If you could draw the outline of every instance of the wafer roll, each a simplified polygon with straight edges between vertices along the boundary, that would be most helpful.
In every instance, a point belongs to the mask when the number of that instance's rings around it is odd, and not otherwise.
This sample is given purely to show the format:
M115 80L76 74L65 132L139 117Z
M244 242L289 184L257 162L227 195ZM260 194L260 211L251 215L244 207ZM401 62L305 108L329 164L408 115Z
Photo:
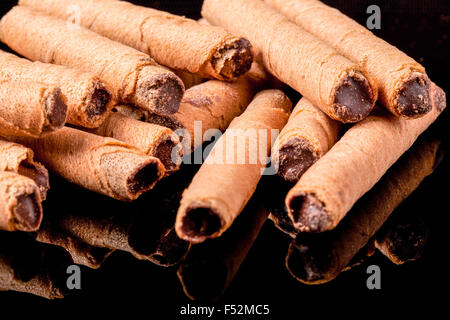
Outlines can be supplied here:
M333 229L362 195L370 189L382 176L386 171L414 142L421 133L431 125L442 112L434 108L431 112L422 118L410 120L392 116L384 113L380 109L380 114L375 114L350 128L329 152L312 166L300 179L287 195L285 203L295 227L302 231L319 232Z
M277 169L278 174L286 180L290 182L296 182L306 170L320 158L337 142L340 126L339 122L333 120L326 116L321 110L317 108L306 98L302 98L294 109L289 119L287 124L280 133L275 143L272 153L272 161Z
M0 135L7 136L30 137L38 137L45 134L59 129L65 124L67 109L64 99L59 88L36 82L14 81L5 81L0 80Z
M42 210L40 192L39 188L34 181L26 177L13 172L0 171L0 230L11 231L25 231L30 232L39 229L43 217Z
M335 48L338 52L360 65L367 74L377 82L381 101L394 115L412 118L420 117L430 111L432 106L428 91L430 83L423 66L393 46L376 36L366 28L337 10L328 6L317 0L266 0L264 1L281 12L298 25Z
M187 90L192 87L200 84L206 81L206 79L196 74L191 73L186 71L178 70L173 70L173 71L183 82L186 90Z
M377 98L377 90L375 84L365 76L361 68L346 58L342 56L325 43L296 25L266 4L259 0L205 0L202 9L202 15L212 24L221 26L234 33L241 34L249 39L255 48L266 69L279 79L298 91L315 105L332 118L344 122L354 122L359 121L366 117L372 109Z
M144 154L132 146L111 138L106 138L71 128L66 127L58 131L39 139L17 139L17 141L33 149L38 160L45 164L47 168L73 183L95 192L103 194L122 201L131 201L136 199L143 193L151 189L164 174L164 167L158 159Z
M271 144L271 131L280 130L286 123L290 113L291 102L280 90L267 90L259 93L252 102L244 113L233 121L226 132L218 141L190 185L185 191L178 211L176 223L176 230L180 238L196 243L201 242L209 238L218 237L230 227L254 192L261 177L262 171L266 164L261 162L261 156L267 157L270 152Z
M49 182L48 170L41 164L34 161L34 154L32 150L21 145L0 139L0 171L11 171L27 177L33 180L39 188L40 192L41 200L45 200L48 191L50 187Z
M148 54L158 62L171 68L183 70L200 75L206 78L215 78L221 80L235 80L249 70L253 58L250 44L246 39L233 36L221 28L202 25L193 20L149 8L134 5L124 1L96 0L47 0L43 1L25 0L19 3L65 19L72 18L75 9L79 16L79 22L84 26L104 36L137 49Z
M134 104L148 110L152 110L159 113L172 113L178 110L184 90L184 86L181 80L173 73L157 64L147 55L136 50L103 37L91 31L64 21L35 12L28 8L16 6L2 18L0 25L0 39L14 50L33 61L47 62L75 68L98 76L110 89L114 101Z
M322 233L300 233L290 245L286 260L287 268L296 279L306 284L318 284L328 282L335 278L346 268L356 255L376 233L398 205L407 198L434 169L440 158L439 141L423 139L402 157L387 173L354 207L336 229Z
M37 62L31 62L0 50L0 79L6 80L23 81L36 81L50 85L59 87L65 98L67 106L67 122L76 125L89 128L98 127L104 120L112 106L109 92L103 83L96 77L88 73L85 73L78 70L52 64Z
M124 142L137 148L145 154L158 158L162 163L166 170L166 174L170 174L179 169L183 152L178 136L170 129L162 126L135 120L117 112L113 112L100 127L91 132L105 137L110 137Z

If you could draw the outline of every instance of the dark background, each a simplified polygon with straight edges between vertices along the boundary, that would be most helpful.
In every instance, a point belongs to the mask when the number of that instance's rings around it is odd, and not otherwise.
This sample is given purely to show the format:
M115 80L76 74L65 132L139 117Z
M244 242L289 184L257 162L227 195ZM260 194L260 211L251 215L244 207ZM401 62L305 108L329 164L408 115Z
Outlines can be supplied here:
M281 319L281 315L291 318L328 315L364 318L377 314L387 316L425 313L429 316L446 307L449 272L447 261L448 252L449 216L448 193L449 161L447 157L433 175L427 178L415 192L399 207L397 211L423 212L430 226L431 232L424 255L420 260L400 266L395 266L378 253L365 264L342 274L333 283L317 286L304 286L289 275L284 266L284 260L290 239L276 230L271 222L266 223L260 235L226 294L215 304L270 304L272 313L270 317L259 317ZM0 294L0 308L22 313L30 311L48 315L55 313L62 317L78 313L87 317L97 313L106 315L120 310L129 313L139 312L142 317L150 319L183 319L178 314L180 307L191 302L184 294L178 282L173 268L166 269L154 266L149 262L140 262L125 254L116 253L107 260L100 270L95 271L83 269L83 290L60 301L48 301L32 296L9 292ZM338 8L364 25L367 18L366 9L369 5L378 4L382 11L381 30L375 30L376 34L402 50L425 66L430 77L448 93L450 88L449 74L450 54L449 36L450 30L450 1L403 0L385 1L329 0L325 2ZM153 7L194 18L200 18L201 0L190 1L169 0L165 1L131 1L139 4ZM366 289L366 267L370 264L380 265L382 274L382 290L371 290ZM441 139L444 147L448 146L448 110L431 128L432 135ZM2 16L17 1L1 1ZM59 201L49 192L48 201ZM61 203L61 208L68 203ZM243 316L235 318L252 318ZM3 242L0 246L9 245Z

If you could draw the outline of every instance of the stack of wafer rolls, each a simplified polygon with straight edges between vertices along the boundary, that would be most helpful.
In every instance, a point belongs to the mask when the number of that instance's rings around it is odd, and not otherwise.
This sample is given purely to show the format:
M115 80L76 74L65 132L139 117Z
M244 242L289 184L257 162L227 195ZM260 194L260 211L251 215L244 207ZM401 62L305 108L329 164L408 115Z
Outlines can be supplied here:
M0 79L0 135L8 136L29 137L38 137L59 129L66 123L67 105L59 87L57 87L33 81L12 81Z
M262 171L266 164L256 157L268 157L272 143L271 136L272 131L281 129L287 121L292 105L289 99L280 90L268 90L258 93L245 112L240 116L234 119L225 133L214 146L211 152L189 186L185 191L178 211L176 223L176 230L180 238L196 243L201 242L209 238L218 237L230 227L252 195L262 175ZM236 143L236 137L241 141Z
M178 136L169 128L154 124L142 122L117 112L112 112L99 128L89 131L101 136L110 137L122 141L139 149L145 154L158 158L164 164L166 175L173 173L180 168L183 152Z
M68 180L92 191L106 195L119 200L128 201L134 200L146 191L150 190L164 175L165 171L164 167L159 159L146 155L134 147L114 139L102 137L72 128L67 127L39 139L15 138L16 142L22 143L33 150L37 159L43 163L48 169Z
M210 23L221 26L232 32L243 35L251 41L257 52L260 59L269 72L301 93L316 106L332 118L344 122L354 122L359 121L366 117L372 109L377 98L377 88L374 82L367 78L362 68L341 55L335 50L324 42L296 25L268 5L259 0L232 0L228 1L214 0L206 0L203 5L202 14Z
M110 89L114 101L134 104L148 110L152 110L159 113L173 113L178 109L184 90L184 86L181 80L172 72L160 66L146 54L116 42L112 41L84 28L34 11L26 7L16 6L3 17L0 24L0 39L14 50L26 57L34 61L48 62L75 68L92 73L100 78Z
M124 1L98 0L23 0L18 3L64 19L72 18L76 9L80 24L104 36L132 47L148 54L158 62L171 68L183 70L200 75L206 78L213 78L221 80L235 80L241 75L248 71L253 59L250 43L246 39L234 36L222 29L217 27L202 25L195 21L153 9L134 5Z
M420 118L411 120L392 116L381 110L350 128L331 150L315 163L300 179L288 194L286 198L286 206L295 227L302 231L319 232L333 229L361 196L371 188L403 153L408 150L420 134L431 125L441 113L445 107L445 94L436 85L431 98L434 107L431 112Z
M272 161L277 169L277 173L286 180L290 182L296 182L306 170L320 158L337 142L340 127L340 123L329 118L319 109L314 106L308 99L302 98L294 109L289 119L287 124L280 133L276 141L272 151Z
M285 15L297 24L333 47L340 53L360 65L377 83L381 101L394 115L412 118L420 117L429 112L432 107L428 91L430 83L423 66L393 46L376 36L366 28L337 10L328 6L317 0L264 0Z

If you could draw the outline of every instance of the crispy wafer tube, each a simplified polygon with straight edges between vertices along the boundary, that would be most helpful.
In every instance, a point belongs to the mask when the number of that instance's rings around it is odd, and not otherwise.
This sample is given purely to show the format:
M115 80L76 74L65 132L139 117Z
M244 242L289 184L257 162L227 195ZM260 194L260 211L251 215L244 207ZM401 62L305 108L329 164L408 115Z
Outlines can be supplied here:
M125 1L95 0L49 0L41 1L27 0L20 3L56 16L67 19L73 18L74 12L78 14L79 22L84 26L104 36L132 47L148 54L158 62L171 68L183 70L198 74L206 78L215 78L221 80L235 80L249 70L253 58L250 44L246 39L234 36L221 28L202 25L193 20L149 8L134 5Z
M131 48L103 37L91 31L64 21L35 12L28 8L16 6L6 15L2 19L0 23L0 39L22 55L34 61L49 62L74 68L89 72L99 77L110 89L114 101L134 104L148 110L152 110L159 113L172 113L178 110L181 99L184 92L184 86L181 80L172 72L158 65L147 55Z
M136 199L143 193L151 189L164 175L164 166L157 158L145 155L137 149L127 144L111 138L106 138L71 128L66 127L58 131L39 139L20 138L16 141L31 148L35 153L36 158L44 164L47 168L73 183L95 192L103 194L122 201L131 201Z
M269 156L274 130L280 130L285 125L290 113L291 103L288 97L278 90L268 90L258 93L245 112L240 116L234 119L225 133L217 142L190 185L184 192L177 215L176 230L181 239L197 243L210 238L218 237L230 227L254 192L262 174L263 169L266 165L264 157Z
M135 116L143 118L148 122L165 126L182 133L179 137L183 139L185 153L189 153L198 147L204 142L203 138L206 132L210 129L225 131L233 119L241 114L251 101L255 93L264 87L270 82L272 77L265 71L261 65L254 63L249 73L239 79L238 81L231 83L215 80L211 80L191 88L187 90L184 96L178 112L167 116L163 116L153 113L147 113L146 115L138 114L134 111ZM200 132L200 139L196 138ZM195 129L197 125L197 133Z
M0 79L6 80L25 81L38 81L47 84L59 87L67 105L67 122L76 125L90 128L99 126L104 120L112 106L110 102L110 94L103 83L96 77L88 73L58 65L30 61L0 50Z
M306 97L316 106L332 118L344 122L354 122L359 121L366 117L374 106L377 96L376 86L368 79L357 65L339 54L332 48L319 39L300 28L266 4L259 0L205 0L203 5L202 14L212 24L222 26L233 33L242 34L250 40L255 48L266 69L279 79L286 83Z
M206 242L192 246L186 258L179 268L177 274L186 295L193 300L204 300L217 299L226 291L247 255L267 218L268 213L260 204L259 199L253 198L231 228L220 238L207 240Z
M42 210L40 193L39 188L34 181L26 177L13 172L0 171L0 230L11 231L25 231L30 232L39 229L43 217Z
M431 125L440 114L440 110L434 109L422 118L412 120L395 117L379 110L379 114L372 115L349 129L333 148L314 164L300 179L287 195L285 203L295 227L302 231L319 232L333 229L362 195L370 189L382 176L386 171L414 142L421 133Z
M306 170L327 152L337 141L340 128L340 123L331 119L319 109L314 106L308 99L302 98L294 109L289 119L287 124L280 133L276 141L272 151L272 161L277 169L278 174L286 180L290 182L296 182Z
M429 81L425 73L424 67L398 49L377 37L363 26L337 10L328 6L317 0L264 0L285 15L298 25L335 48L338 52L362 66L365 72L377 82L381 101L394 115L414 118L422 116L431 110L431 104L428 93Z
M32 137L38 137L45 134L59 129L65 124L67 109L64 99L59 88L52 86L36 82L0 80L0 135L7 136Z
M206 81L206 79L196 74L191 73L186 71L178 70L173 70L173 72L183 81L186 91L190 88L200 84Z
M113 112L100 127L90 132L106 137L110 137L122 141L139 149L145 154L158 158L162 163L166 170L166 175L178 170L181 164L181 159L183 151L178 137L171 129L161 126L136 120L126 116L118 112Z
M32 150L19 144L0 139L0 171L11 171L27 177L33 180L39 188L42 201L46 199L47 191L50 189L48 171L42 164L34 161L34 154Z
M360 201L356 203L353 209L336 229L322 233L300 233L290 246L286 260L287 268L296 279L302 282L310 284L318 284L330 281L337 277L340 273L350 262L360 249L374 236L396 207L414 191L427 175L432 173L440 156L439 147L440 143L436 140L432 141L423 139L402 157L373 188Z

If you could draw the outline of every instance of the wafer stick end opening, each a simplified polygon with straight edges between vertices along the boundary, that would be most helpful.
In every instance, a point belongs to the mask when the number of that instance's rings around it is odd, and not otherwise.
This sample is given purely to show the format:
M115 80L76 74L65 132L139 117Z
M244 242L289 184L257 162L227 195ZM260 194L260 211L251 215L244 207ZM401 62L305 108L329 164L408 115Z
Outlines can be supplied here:
M236 38L226 42L214 52L211 63L214 69L219 75L222 80L234 81L242 75L246 73L250 70L253 60L253 54L251 49L252 47L250 43L247 39L242 38L236 39Z
M95 122L103 116L108 110L108 105L111 100L111 95L107 89L102 86L96 86L92 91L88 97L86 101L87 101L86 106L86 114L88 118L91 122Z
M179 229L181 232L181 238L188 241L195 243L201 242L212 236L216 234L221 230L222 226L222 222L218 214L214 209L204 206L192 206L194 207L187 208L184 216L181 222L181 228Z
M159 159L160 159L164 166L166 170L166 175L175 171L180 167L182 160L183 151L181 146L178 141L174 141L173 139L166 139L156 147L154 156Z
M287 181L292 182L298 181L303 174L311 165L317 161L318 157L316 153L309 142L302 138L295 137L287 141L279 150L279 165L278 174Z
M134 198L147 191L151 189L160 179L162 174L160 166L162 164L159 162L151 161L145 163L137 169L131 174L127 180L127 189L130 195Z
M58 88L52 90L46 95L45 100L45 107L48 121L47 126L47 131L50 131L61 128L65 124L67 113L67 106L62 96L61 92L62 91Z
M15 230L27 232L31 232L36 231L39 229L42 219L42 209L39 202L39 199L37 199L35 194L24 194L17 197L17 203L13 210L14 219L15 225Z
M402 116L413 118L421 117L432 110L432 104L429 93L430 82L427 76L422 73L415 72L403 83L397 93L396 100L396 108L395 112Z
M329 230L333 228L333 223L331 218L324 205L315 195L311 194L300 193L290 197L288 197L287 206L289 211L289 215L294 224L295 227L301 231L310 232L321 232Z

